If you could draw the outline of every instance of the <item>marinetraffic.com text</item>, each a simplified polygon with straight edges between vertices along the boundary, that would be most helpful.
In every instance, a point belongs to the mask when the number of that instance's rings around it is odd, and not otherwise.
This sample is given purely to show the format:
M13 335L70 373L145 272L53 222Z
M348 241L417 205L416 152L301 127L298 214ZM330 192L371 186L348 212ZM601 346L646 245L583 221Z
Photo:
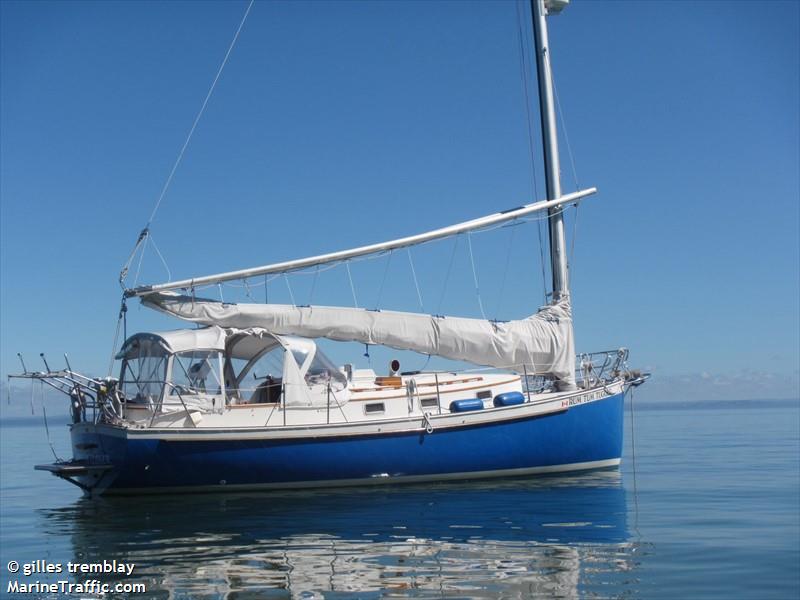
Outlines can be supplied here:
M64 563L52 563L41 559L24 563L12 560L7 563L6 567L10 577L5 592L9 594L87 594L96 595L145 593L146 589L145 583L111 582L107 580L116 577L130 577L135 569L135 564L122 562L115 559L89 563L70 562ZM70 575L71 579L50 580L53 575ZM93 575L102 576L105 581L91 578ZM85 580L79 581L80 576L87 576ZM37 577L44 575L44 579Z

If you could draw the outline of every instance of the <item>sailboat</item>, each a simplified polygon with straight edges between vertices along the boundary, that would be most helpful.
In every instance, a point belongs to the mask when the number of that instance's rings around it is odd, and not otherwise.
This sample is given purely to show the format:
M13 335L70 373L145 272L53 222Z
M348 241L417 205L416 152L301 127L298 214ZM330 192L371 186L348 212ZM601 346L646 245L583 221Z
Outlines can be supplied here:
M542 126L547 199L424 233L337 252L228 272L124 289L122 318L128 301L138 298L144 305L195 325L191 328L162 332L141 332L126 339L115 357L121 361L119 378L91 378L72 370L25 372L18 376L41 380L70 396L72 459L36 466L76 485L90 495L347 486L518 476L617 467L622 455L623 403L626 390L643 382L648 375L627 368L627 349L581 355L576 366L563 210L596 192L593 188L562 195L554 101L546 16L561 11L567 0L531 0ZM196 291L206 286L337 264L512 222L537 213L545 214L549 225L552 301L527 318L510 322L357 308L224 302L200 297ZM492 372L403 372L394 360L387 374L333 363L316 342L321 339L379 345L490 367Z

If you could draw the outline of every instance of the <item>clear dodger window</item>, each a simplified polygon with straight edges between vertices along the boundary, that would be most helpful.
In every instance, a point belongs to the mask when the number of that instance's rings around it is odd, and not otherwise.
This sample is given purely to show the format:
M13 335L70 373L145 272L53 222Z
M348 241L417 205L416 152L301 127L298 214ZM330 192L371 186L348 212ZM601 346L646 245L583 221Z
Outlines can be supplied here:
M120 379L120 387L128 403L152 406L160 399L165 380L168 354L160 345L149 340L137 341L128 348L123 360Z
M173 358L172 369L172 383L170 395L196 395L217 396L222 394L221 353L215 350L193 350L189 351L176 353Z
M346 387L347 383L347 378L324 353L321 348L317 347L312 361L305 375L305 379L308 385L313 385L326 384L329 380L333 389L337 391Z

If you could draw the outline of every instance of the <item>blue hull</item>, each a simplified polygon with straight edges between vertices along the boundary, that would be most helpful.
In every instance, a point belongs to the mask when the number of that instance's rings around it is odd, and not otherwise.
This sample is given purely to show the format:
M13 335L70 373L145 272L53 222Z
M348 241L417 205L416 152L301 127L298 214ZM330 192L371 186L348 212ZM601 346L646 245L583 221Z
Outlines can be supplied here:
M437 430L431 433L407 433L335 438L306 438L291 440L255 440L173 441L114 436L102 433L97 436L100 447L116 469L106 492L149 492L211 489L326 486L448 479L464 479L543 472L570 471L618 464L622 451L623 423L623 397L621 393L601 400L576 406L554 414L505 422Z

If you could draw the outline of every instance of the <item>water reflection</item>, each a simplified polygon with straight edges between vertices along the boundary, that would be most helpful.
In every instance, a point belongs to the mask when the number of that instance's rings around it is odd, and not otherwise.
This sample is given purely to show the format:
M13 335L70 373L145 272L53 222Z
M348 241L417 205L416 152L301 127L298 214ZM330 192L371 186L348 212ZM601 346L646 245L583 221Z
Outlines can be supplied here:
M146 582L149 596L166 598L347 597L427 597L449 595L473 597L580 597L589 592L606 597L608 589L633 591L634 546L628 539L625 493L618 471L603 471L579 476L385 488L369 488L254 494L140 497L77 501L72 506L40 512L44 535L71 539L75 562L121 561L137 565L134 576L125 582Z

